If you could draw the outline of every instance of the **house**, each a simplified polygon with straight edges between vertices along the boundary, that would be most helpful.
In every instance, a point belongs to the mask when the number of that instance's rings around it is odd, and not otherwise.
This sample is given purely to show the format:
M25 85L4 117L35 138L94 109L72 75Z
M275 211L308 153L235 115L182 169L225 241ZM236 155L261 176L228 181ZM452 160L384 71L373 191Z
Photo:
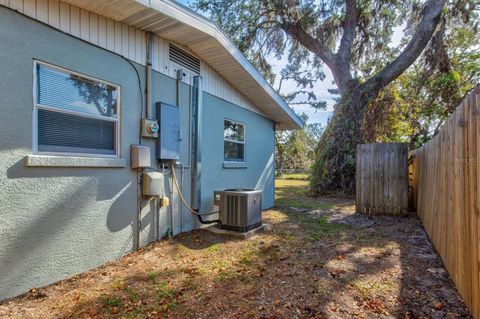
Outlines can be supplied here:
M3 172L0 176L0 299L8 298L98 266L167 235L190 231L199 227L199 221L181 202L178 190L173 187L172 168L175 172L186 201L200 212L212 211L214 190L230 188L262 189L262 209L274 206L274 131L301 127L303 123L215 24L173 1L161 0L36 0L0 0L0 166ZM146 173L158 171L163 179L163 200L153 200L142 195L141 179ZM132 148L141 154L140 168L132 168ZM162 111L173 120L163 121L159 116ZM171 159L158 161L159 154ZM159 138L157 120L161 121Z

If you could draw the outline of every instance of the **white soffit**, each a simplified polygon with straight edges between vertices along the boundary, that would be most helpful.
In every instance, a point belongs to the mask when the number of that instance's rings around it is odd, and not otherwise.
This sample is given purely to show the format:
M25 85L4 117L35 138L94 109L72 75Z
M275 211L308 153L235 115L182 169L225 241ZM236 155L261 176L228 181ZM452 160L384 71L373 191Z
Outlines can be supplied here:
M81 8L132 26L138 29L152 32L163 38L170 40L184 46L190 50L214 69L224 78L249 99L267 116L276 122L279 129L296 129L302 127L304 123L236 47L217 25L188 8L173 1L165 0L64 0L68 3Z

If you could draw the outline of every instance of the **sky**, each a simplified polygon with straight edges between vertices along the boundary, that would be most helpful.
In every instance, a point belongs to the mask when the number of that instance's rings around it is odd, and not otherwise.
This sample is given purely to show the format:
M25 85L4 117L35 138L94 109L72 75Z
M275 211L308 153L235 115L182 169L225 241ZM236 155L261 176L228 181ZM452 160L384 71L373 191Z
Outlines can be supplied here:
M326 125L328 120L331 115L333 110L334 100L333 101L334 96L329 93L327 89L335 89L336 87L333 80L333 76L329 68L324 65L322 70L325 74L325 80L316 82L313 89L319 101L327 101L327 108L324 110L314 110L310 105L290 105L298 115L304 113L308 116L307 124L316 123L320 123L324 126ZM287 58L285 54L281 60L276 60L270 61L273 67L275 74L278 74L277 81L278 82L280 72L287 64ZM296 82L292 80L287 80L282 83L281 93L285 94L296 90ZM278 83L274 83L273 87L278 88Z
M319 123L325 126L333 112L334 100L334 96L327 91L330 89L335 89L336 86L333 80L333 76L329 68L324 65L323 67L323 71L325 75L325 79L321 81L320 80L315 83L313 89L319 101L324 101L328 104L325 110L314 110L310 105L290 105L298 115L304 113L308 116L307 124ZM285 55L279 60L273 58L269 61L273 68L273 70L277 75L277 81L280 77L280 72L287 64L287 56ZM403 32L405 24L394 29L391 46L398 46L403 36ZM296 82L292 80L282 82L281 94L286 94L290 92L296 91ZM188 6L193 0L177 0L178 2ZM274 83L273 86L276 90L278 83Z
M334 98L335 96L328 92L329 89L336 89L332 73L326 65L323 65L323 71L325 75L325 79L321 81L320 80L315 83L313 90L316 94L318 100L327 102L327 106L325 110L315 110L308 105L292 105L291 107L299 114L303 113L307 114L308 118L307 124L316 123L320 123L324 126L326 125L329 118L333 112L333 107L335 103ZM405 24L394 29L391 46L395 47L399 45L404 34ZM287 58L285 54L280 60L273 60L269 62L273 65L273 69L276 74L279 74L283 67L287 66ZM285 94L286 93L296 91L296 82L292 80L282 82L282 88L281 93ZM274 83L274 88L278 87L278 83ZM277 80L281 77L277 76Z

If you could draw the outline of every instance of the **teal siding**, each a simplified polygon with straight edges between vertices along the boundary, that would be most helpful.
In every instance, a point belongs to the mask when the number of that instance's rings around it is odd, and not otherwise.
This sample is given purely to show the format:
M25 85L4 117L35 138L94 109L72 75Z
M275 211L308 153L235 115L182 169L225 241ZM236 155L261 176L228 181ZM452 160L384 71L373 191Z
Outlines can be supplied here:
M274 123L270 120L250 111L213 96L205 93L203 100L203 121L202 176L202 209L208 211L212 206L214 191L229 188L250 188L263 190L262 203L263 210L273 206L274 202ZM239 168L224 168L224 143L223 134L225 117L246 124L246 166Z
M129 62L117 55L62 33L13 11L0 6L0 112L0 169L0 215L2 219L0 226L0 270L0 299L15 296L32 288L42 286L98 266L110 260L115 260L134 248L137 196L137 173L130 168L130 145L140 143L138 138L145 79L145 67ZM32 153L33 59L39 60L120 85L121 89L121 158L126 159L127 168L43 168L25 167L25 156ZM263 208L273 206L274 134L272 121L245 109L205 93L203 119L202 206L206 211L212 208L214 190L235 187L263 188ZM240 169L223 169L223 121L225 117L240 121L247 125L247 167ZM184 188L186 198L190 197L190 147L191 87L181 83L180 92L181 125L182 129L181 160L185 165ZM180 201L176 196L171 207L159 211L159 233L163 236L173 223L174 234L195 229L198 225L197 219L185 209L180 209ZM176 80L153 71L152 100L176 104ZM153 217L156 213L151 203L144 201L142 205L142 225L139 245L145 245L154 240ZM143 138L142 143L151 147L153 167L158 169L155 158L155 140ZM165 177L165 193L170 196L170 179ZM169 217L173 209L173 220Z

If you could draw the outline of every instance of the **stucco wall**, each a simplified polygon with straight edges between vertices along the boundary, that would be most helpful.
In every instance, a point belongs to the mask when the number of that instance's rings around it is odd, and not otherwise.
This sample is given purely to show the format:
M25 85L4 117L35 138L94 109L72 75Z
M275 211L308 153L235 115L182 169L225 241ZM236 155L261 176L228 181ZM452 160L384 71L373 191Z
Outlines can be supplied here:
M0 299L15 296L33 287L38 287L98 266L109 260L117 259L134 248L137 196L137 173L130 169L130 145L138 143L141 97L144 87L145 70L142 66L130 64L121 57L64 34L0 6L0 120L0 215L2 219L0 226ZM126 159L127 166L123 168L46 168L25 166L25 156L32 154L33 59L39 60L121 85L121 158ZM206 210L211 205L213 190L228 187L265 187L264 207L273 206L273 122L251 112L207 94L204 96L204 136L202 190L202 205ZM247 123L247 169L223 169L223 120L224 116ZM170 193L171 180L165 177L165 192L172 197L172 206L159 211L159 234L163 235L172 228L170 218L173 214L173 230L175 234L193 229L197 226L197 220L185 209L181 209L178 197ZM184 190L188 199L190 191L189 144L191 87L180 84L180 99L182 130L181 161L186 164L184 179ZM176 104L176 81L158 73L153 72L153 100ZM151 203L143 202L140 244L144 245L153 240L153 211ZM144 139L142 143L151 146L154 164L155 141ZM134 66L139 73L141 85L140 91Z
M240 188L263 189L262 200L262 209L271 208L274 204L274 123L270 120L223 100L217 98L204 92L203 105L203 136L202 159L202 207L206 212L213 207L213 191L230 188ZM237 168L224 168L224 150L223 143L224 119L231 119L245 124L246 146L246 164Z

